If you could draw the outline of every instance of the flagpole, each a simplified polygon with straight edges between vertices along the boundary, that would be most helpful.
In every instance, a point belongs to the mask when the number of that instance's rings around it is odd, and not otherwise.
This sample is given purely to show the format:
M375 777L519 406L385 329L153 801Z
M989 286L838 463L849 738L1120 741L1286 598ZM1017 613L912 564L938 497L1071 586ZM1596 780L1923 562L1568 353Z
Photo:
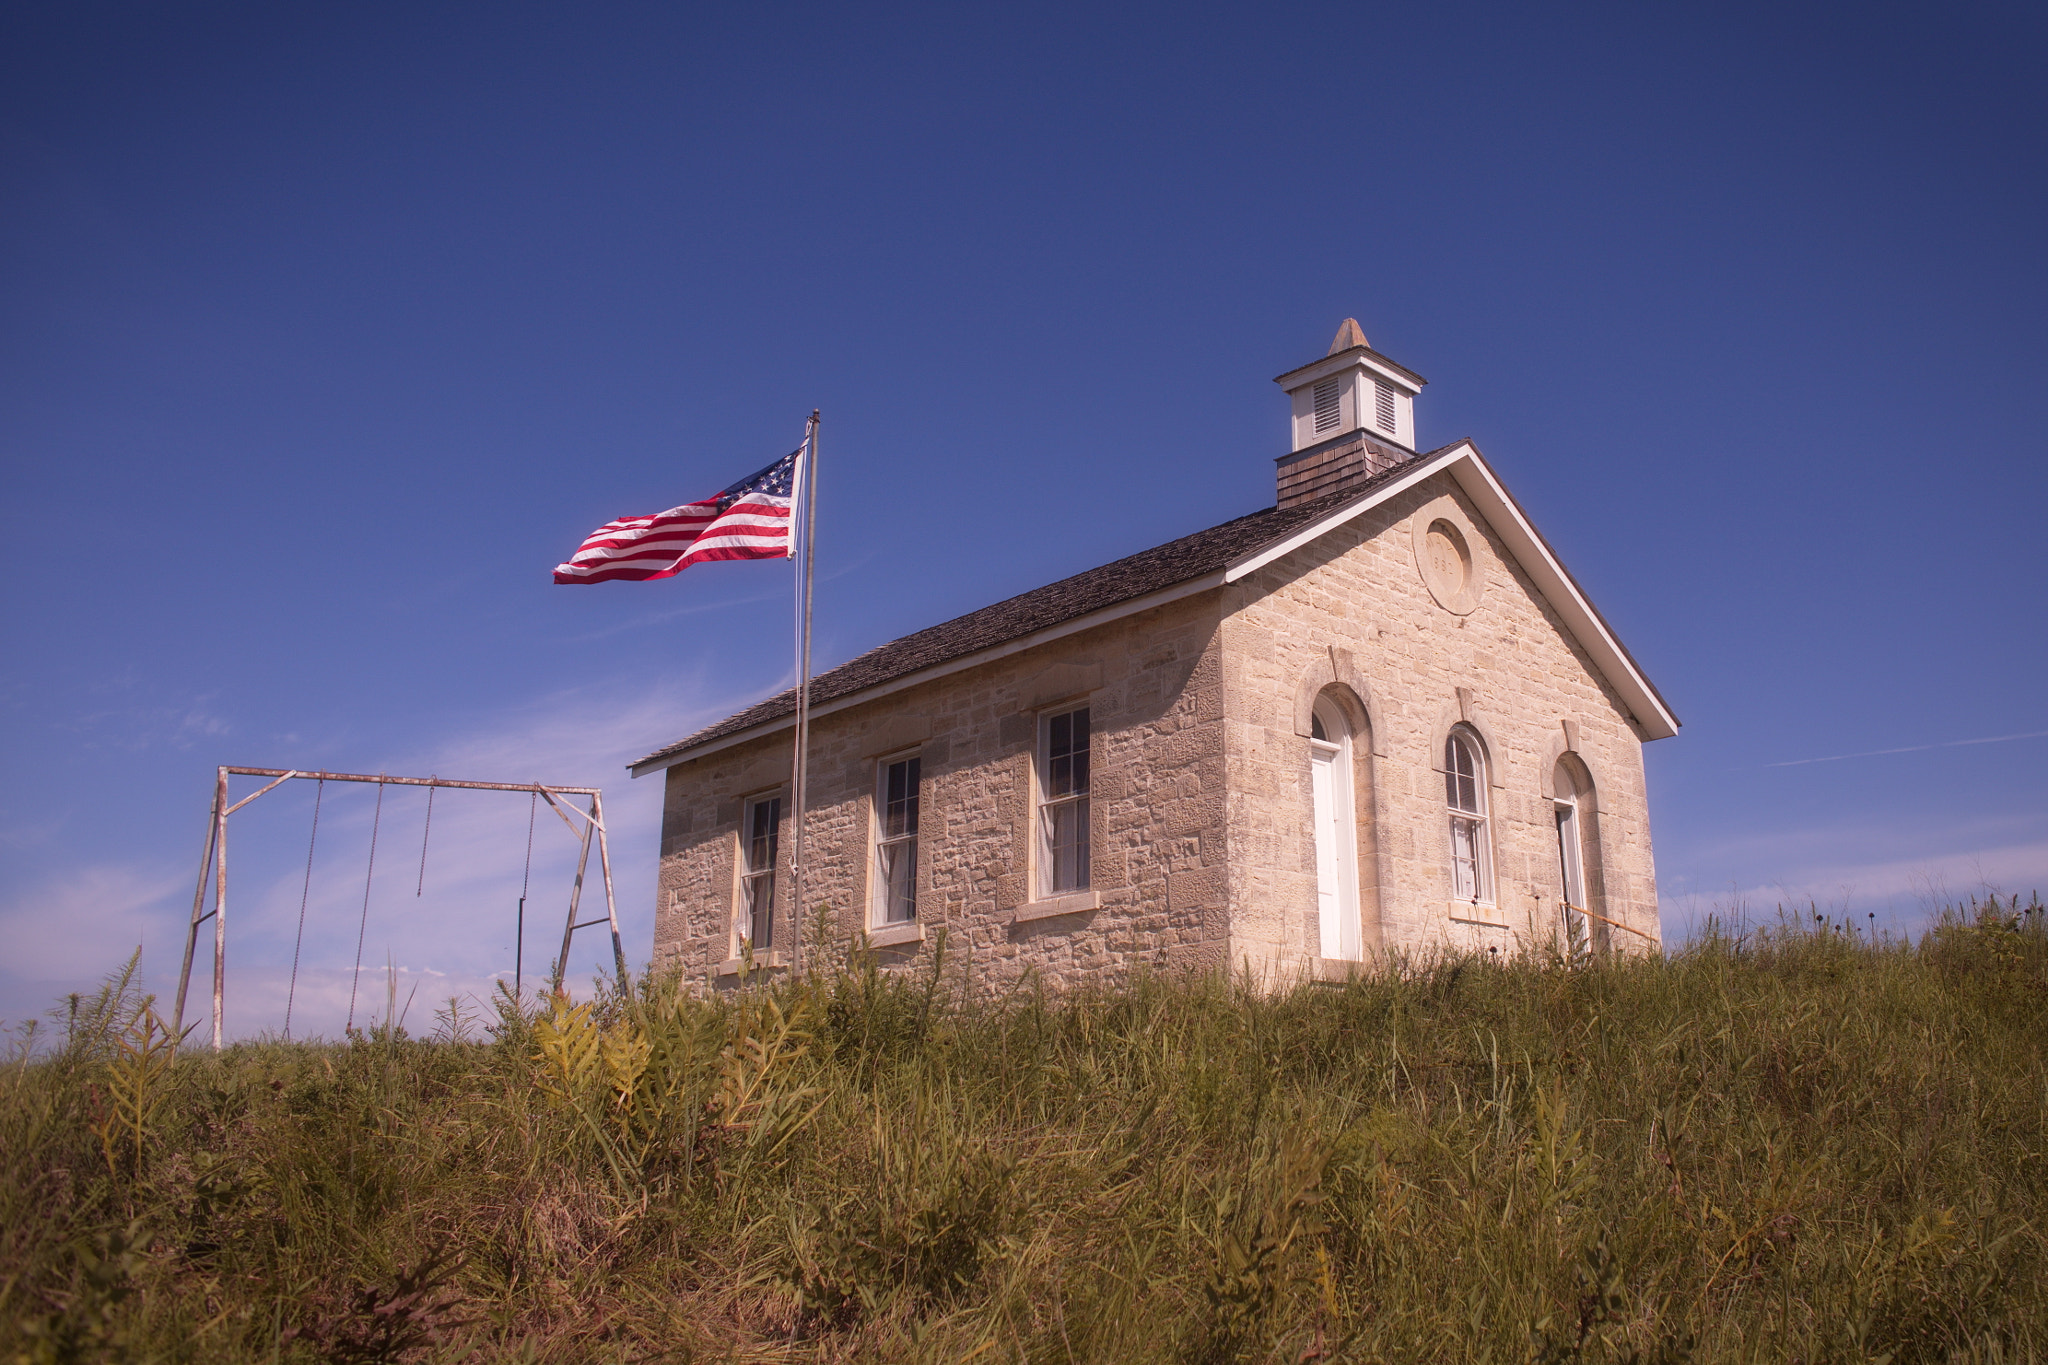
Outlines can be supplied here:
M797 673L792 784L793 823L792 828L791 964L793 976L801 976L805 918L805 828L811 661L812 592L814 559L816 465L820 419L816 409L809 420L800 478L799 505L791 509L793 517L800 518L801 542L797 581Z

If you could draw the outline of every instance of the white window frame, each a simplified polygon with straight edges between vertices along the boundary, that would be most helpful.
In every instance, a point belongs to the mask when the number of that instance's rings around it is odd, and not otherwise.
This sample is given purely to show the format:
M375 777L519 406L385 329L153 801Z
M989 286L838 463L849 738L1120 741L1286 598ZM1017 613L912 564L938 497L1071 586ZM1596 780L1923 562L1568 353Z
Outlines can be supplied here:
M922 793L921 752L915 749L878 759L871 825L872 870L869 924L876 929L915 923L918 918L918 888L919 828ZM909 830L890 833L889 788L891 770L899 765L910 765ZM908 857L909 913L899 918L891 918L896 907L892 894L891 873L899 858Z
M1575 794L1571 796L1558 796L1554 802L1554 814L1558 833L1561 875L1560 882L1564 900L1582 912L1590 908L1585 880L1584 833L1580 804Z
M1494 873L1491 846L1489 773L1485 748L1477 735L1466 726L1456 726L1446 736L1443 760L1446 794L1452 900L1457 903L1490 907L1494 904ZM1471 771L1462 773L1454 755L1461 750L1467 755Z
M741 821L737 834L736 866L738 889L733 925L734 954L750 949L757 956L774 951L777 879L780 856L780 835L785 816L786 794L779 790L746 797L741 804ZM755 831L757 810L770 804L774 807L768 836L766 866L756 865ZM755 912L761 897L766 899L765 921L760 921ZM766 941L759 941L755 931L760 922L765 922Z
M1086 892L1092 887L1092 808L1091 801L1094 729L1089 706L1085 703L1043 712L1039 719L1038 770L1034 784L1035 899L1042 901ZM1057 722L1077 715L1085 717L1088 733L1082 753L1082 777L1077 789L1056 792L1056 759L1053 753L1053 737ZM1074 811L1070 824L1078 835L1079 855L1074 864L1075 881L1062 885L1054 830L1068 810Z
M1560 862L1561 914L1568 940L1576 933L1582 942L1590 949L1593 939L1585 879L1584 832L1581 822L1582 808L1575 792L1570 795L1560 794L1553 800L1553 814L1557 833Z

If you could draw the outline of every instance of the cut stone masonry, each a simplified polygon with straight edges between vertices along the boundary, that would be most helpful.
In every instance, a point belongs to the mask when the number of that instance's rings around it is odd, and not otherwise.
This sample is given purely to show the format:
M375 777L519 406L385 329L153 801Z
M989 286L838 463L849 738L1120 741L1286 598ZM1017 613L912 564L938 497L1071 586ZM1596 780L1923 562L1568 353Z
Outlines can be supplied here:
M1299 449L1279 462L1277 506L886 645L818 678L811 734L807 928L824 923L822 950L838 960L865 941L885 968L927 961L939 945L977 989L1006 990L1029 977L1056 985L1144 970L1245 970L1270 983L1341 977L1397 951L1516 952L1563 943L1565 871L1559 811L1573 802L1583 857L1584 930L1593 951L1651 951L1660 933L1641 746L1678 723L1473 447L1465 442L1423 455L1361 429ZM739 823L748 799L786 789L790 766L789 702L775 697L635 764L665 780L655 957L709 988L732 984L740 953ZM1091 714L1088 886L1048 893L1037 832L1043 715L1084 704ZM910 752L922 759L914 924L883 925L875 901L877 764ZM1444 762L1453 729L1482 752L1488 895L1455 899ZM1319 702L1346 732L1349 826L1330 836L1313 782ZM1423 382L1370 350L1349 321L1332 356ZM1326 914L1356 915L1357 958L1324 957ZM799 917L778 877L778 947ZM1348 864L1319 855L1318 838L1351 839ZM1332 888L1330 867L1353 864L1357 886Z

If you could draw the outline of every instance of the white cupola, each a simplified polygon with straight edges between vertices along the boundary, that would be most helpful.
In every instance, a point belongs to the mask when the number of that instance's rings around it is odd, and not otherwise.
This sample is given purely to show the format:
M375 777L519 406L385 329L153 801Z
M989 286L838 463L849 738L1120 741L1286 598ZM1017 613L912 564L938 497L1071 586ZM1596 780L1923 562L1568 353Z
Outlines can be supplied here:
M1356 320L1346 318L1324 358L1275 378L1291 399L1291 454L1280 458L1279 491L1282 506L1341 490L1415 454L1413 401L1427 380L1372 350Z

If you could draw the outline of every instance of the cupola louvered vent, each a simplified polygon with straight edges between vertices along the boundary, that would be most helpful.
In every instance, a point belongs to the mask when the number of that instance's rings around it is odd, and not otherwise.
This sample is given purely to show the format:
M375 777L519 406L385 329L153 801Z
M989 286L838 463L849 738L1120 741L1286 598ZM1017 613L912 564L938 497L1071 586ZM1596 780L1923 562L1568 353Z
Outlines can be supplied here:
M1381 431L1391 436L1397 434L1397 411L1394 391L1387 384L1375 380L1377 425Z
M1414 401L1426 380L1371 348L1355 319L1346 319L1323 358L1280 375L1276 381L1288 396L1291 453L1277 461L1277 506L1285 508L1357 487L1413 457Z
M1333 377L1317 383L1313 388L1314 430L1318 434L1336 430L1341 422L1341 396L1340 379Z

